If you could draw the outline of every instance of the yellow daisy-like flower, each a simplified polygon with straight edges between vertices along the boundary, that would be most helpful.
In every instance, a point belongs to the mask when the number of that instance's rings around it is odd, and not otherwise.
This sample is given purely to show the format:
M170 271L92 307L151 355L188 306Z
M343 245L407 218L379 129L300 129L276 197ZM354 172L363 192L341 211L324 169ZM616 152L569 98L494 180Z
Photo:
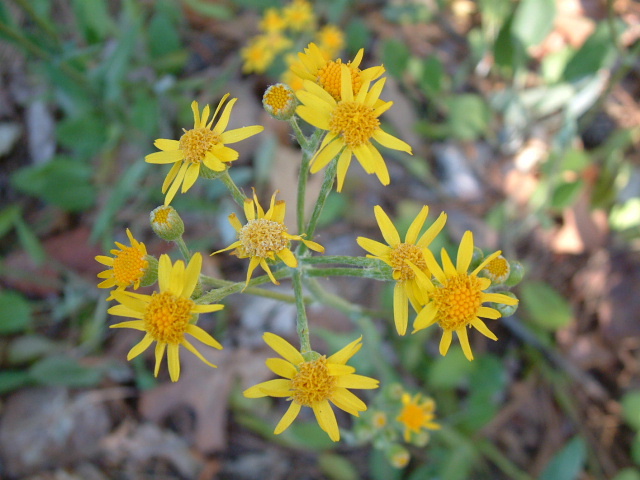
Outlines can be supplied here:
M421 399L421 394L419 393L412 397L410 394L405 392L402 397L401 401L403 406L397 419L404 427L404 438L405 442L410 442L412 433L417 434L421 433L422 429L436 430L441 428L440 425L434 422L435 414L435 401L430 398Z
M304 79L292 72L293 68L304 68L303 64L299 60L295 54L289 53L284 56L285 64L287 65L287 69L283 72L280 79L282 83L289 85L294 91L298 91L304 87L303 83Z
M225 171L228 163L238 158L238 152L224 145L235 143L261 132L265 127L255 125L226 131L229 122L231 111L238 98L233 98L225 106L215 125L213 123L229 95L227 93L219 103L211 119L209 120L210 107L206 104L201 117L198 102L193 101L191 105L194 117L194 129L186 130L179 140L163 139L157 139L153 144L162 151L145 156L145 161L149 163L163 164L174 163L173 168L169 172L162 186L162 193L166 192L165 205L170 203L181 186L181 192L184 193L193 186L201 171L202 165L216 172Z
M443 330L439 348L441 355L446 355L451 343L453 331L457 333L464 353L468 360L474 360L467 334L467 328L472 326L493 341L498 339L487 327L480 317L496 319L501 317L501 313L493 308L482 306L485 301L508 305L516 305L518 300L503 294L483 292L492 284L490 279L476 276L490 262L502 253L498 251L486 257L482 263L469 274L468 270L472 259L474 249L472 232L468 231L463 236L458 251L455 266L445 250L441 251L442 268L430 251L424 252L427 267L438 283L434 284L419 268L412 267L419 280L418 284L424 289L424 294L429 300L417 316L414 323L414 332L427 328L437 322Z
M427 276L430 276L424 256L424 252L428 250L428 246L443 228L447 217L444 211L439 217L423 234L419 236L428 215L429 210L428 206L424 206L412 223L402 243L397 230L388 216L380 206L375 206L374 211L377 222L384 238L388 245L363 237L357 237L357 243L364 249L371 254L366 257L379 259L393 268L393 277L396 282L394 289L394 318L396 329L399 335L405 335L408 324L408 306L410 302L416 312L420 311L422 306L425 302L418 284L419 281L411 266L417 268Z
M286 211L286 203L281 200L276 202L277 190L272 196L269 210L265 213L258 200L254 189L253 199L245 198L244 209L247 223L243 226L236 215L232 214L228 217L231 224L237 232L238 240L227 247L211 254L212 255L228 250L235 249L232 253L240 258L250 258L246 282L250 281L253 271L259 265L265 270L274 284L280 284L273 275L266 260L275 260L277 255L288 267L295 268L299 265L297 259L289 248L291 240L298 240L303 242L309 249L323 253L325 248L315 242L304 239L302 236L289 234L286 225L283 223Z
M308 80L316 84L325 90L337 101L341 100L342 78L342 70L343 64L341 59L331 60L332 56L329 52L319 47L315 43L311 43L303 52L298 53L299 61L291 64L290 69L293 74L304 80ZM345 64L351 72L352 92L357 94L363 84L373 81L382 75L385 71L383 66L377 66L362 70L359 67L364 54L364 49L360 49L353 60Z
M282 13L278 9L274 8L268 8L265 12L260 22L259 27L262 31L269 33L276 32L280 32L285 29L287 25L287 21Z
M340 28L332 24L327 24L319 30L316 36L318 46L321 51L326 54L325 58L328 62L338 54L343 48L345 43L344 34Z
M149 265L147 258L147 252L145 244L136 240L127 227L126 232L131 244L129 247L118 242L114 242L119 249L113 249L109 252L114 256L112 257L101 255L95 257L96 261L110 268L101 272L97 276L104 280L98 284L98 288L111 288L115 286L116 288L106 300L110 300L114 298L113 293L116 291L122 291L126 288L131 286L135 289L138 289Z
M304 0L295 0L283 8L282 12L287 28L293 31L303 31L311 28L315 23L315 17L312 4Z
M504 283L509 277L511 271L509 262L501 255L499 255L492 260L486 265L482 271L482 273L494 283Z
M384 160L372 140L386 147L411 153L411 147L405 142L385 132L380 126L379 116L389 108L393 102L378 102L385 82L384 78L378 81L369 90L369 81L364 82L356 95L354 95L351 70L342 64L341 79L341 100L337 101L321 87L308 80L304 82L305 90L297 91L297 96L302 104L296 108L296 113L308 123L320 129L328 131L311 161L310 172L317 173L338 155L337 176L337 192L341 191L353 154L368 174L375 173L382 184L387 186L390 182L389 172Z
M113 315L135 318L136 320L122 322L111 326L111 328L130 328L146 332L144 338L130 350L127 356L128 361L143 353L155 340L155 363L154 376L158 375L160 365L166 349L170 377L173 382L178 381L180 373L179 347L184 346L206 364L215 367L201 355L191 343L185 338L185 334L189 334L208 346L221 350L223 346L204 330L193 323L198 314L217 311L223 308L221 304L198 305L190 298L198 281L202 264L202 255L196 252L185 269L184 261L179 260L173 266L168 255L164 254L160 257L158 273L159 292L155 292L151 295L144 295L125 291L112 293L120 303L107 311Z
M273 432L278 435L288 428L298 415L303 406L312 408L319 425L333 441L339 441L340 435L335 414L329 402L348 413L358 417L359 413L367 409L365 403L347 389L374 389L379 387L379 380L356 374L355 368L346 365L347 361L361 349L361 337L329 357L319 356L312 360L306 360L298 350L281 337L267 332L262 336L266 343L283 358L271 358L266 361L267 367L276 374L284 378L271 380L258 384L244 391L244 396L248 398L270 397L285 397L292 402Z

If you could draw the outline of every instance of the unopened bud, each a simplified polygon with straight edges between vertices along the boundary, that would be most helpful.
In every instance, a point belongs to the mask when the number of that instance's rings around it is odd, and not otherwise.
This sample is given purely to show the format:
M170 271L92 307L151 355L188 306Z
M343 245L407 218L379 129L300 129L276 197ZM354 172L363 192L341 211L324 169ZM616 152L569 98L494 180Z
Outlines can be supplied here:
M293 89L287 85L282 83L278 83L268 87L263 96L263 106L269 115L278 120L288 120L294 115L297 105L297 101Z
M175 241L183 235L184 231L184 223L175 209L168 205L162 205L150 212L150 221L153 231L161 238L168 241Z
M152 285L156 283L158 276L158 260L154 257L150 255L146 255L143 259L147 262L147 266L144 270L143 276L140 281L140 285L144 287Z
M491 280L493 284L503 284L509 277L511 270L510 264L501 254L489 262L483 269L482 274Z
M507 317L512 315L516 312L518 307L518 302L514 305L509 305L498 303L493 306L501 313L502 317ZM517 300L517 297L513 293L508 291L502 292L495 292L500 293Z
M430 433L424 430L412 435L410 443L416 446L421 448L426 446L429 443L430 439Z
M203 164L200 165L199 177L207 179L216 179L223 175L228 168L227 164L222 164L225 166L220 170L218 171L210 169L210 168Z
M524 268L521 263L516 261L510 262L511 270L510 274L508 278L505 282L506 285L511 287L516 285L521 282L524 276L525 272Z
M394 444L389 447L386 453L387 458L392 466L399 469L406 467L408 464L410 459L410 455L409 451L400 445Z

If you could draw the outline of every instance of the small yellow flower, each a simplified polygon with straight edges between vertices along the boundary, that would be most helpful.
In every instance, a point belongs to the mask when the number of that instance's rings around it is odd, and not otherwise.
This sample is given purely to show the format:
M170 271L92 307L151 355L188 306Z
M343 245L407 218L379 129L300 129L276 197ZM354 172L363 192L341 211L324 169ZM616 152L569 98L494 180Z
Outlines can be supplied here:
M315 25L315 16L313 10L313 6L305 0L295 0L283 8L282 12L286 23L287 28L293 31L303 31L309 29Z
M403 407L397 419L404 427L404 438L405 442L411 442L411 434L420 434L423 429L437 430L441 428L440 425L434 422L435 414L435 403L433 399L429 398L421 399L421 394L417 394L413 397L408 393L405 392L402 397L402 401Z
M262 336L266 343L283 358L271 358L266 361L267 367L276 374L284 378L271 380L258 384L244 391L244 396L248 398L256 398L268 396L277 397L286 397L291 403L287 411L275 428L274 433L279 434L288 428L298 415L303 406L312 408L319 425L333 441L339 441L340 435L335 414L329 402L348 413L358 417L359 413L367 409L365 403L347 389L374 389L379 387L379 380L356 374L354 368L345 364L362 346L361 337L329 357L319 356L312 360L306 360L300 352L283 338L268 332Z
M287 22L282 13L278 9L274 8L268 8L265 12L260 22L259 27L262 31L269 33L276 32L280 32L286 28Z
M379 429L380 429L384 428L387 424L387 416L385 412L381 411L376 411L372 417L372 418L371 422L374 428Z
M144 338L130 350L127 356L128 361L143 353L155 340L155 363L154 376L158 375L160 365L166 349L170 377L173 382L178 381L180 373L179 347L183 346L212 368L216 366L206 360L186 338L184 334L189 334L207 345L221 350L223 346L204 330L193 323L198 314L221 310L224 306L219 304L205 305L198 305L190 298L198 282L202 264L202 255L196 252L185 269L184 261L179 260L173 266L168 255L164 254L160 257L158 273L159 292L155 292L151 295L144 295L125 291L112 293L120 304L111 308L107 311L113 315L137 319L114 324L109 328L130 328L146 332Z
M278 83L268 87L263 96L263 106L269 115L279 120L288 120L294 115L297 104L297 100L293 89L289 86L283 83Z
M385 132L380 126L379 116L392 106L392 102L378 102L385 82L384 78L378 81L369 90L369 81L364 82L356 95L354 95L351 70L342 64L341 75L341 101L336 101L327 91L310 81L304 81L305 90L298 91L297 95L302 104L296 108L296 113L308 123L320 129L328 131L311 161L310 173L317 173L338 155L337 176L337 192L341 191L353 154L368 175L375 173L382 184L387 186L390 182L389 172L382 156L372 141L373 140L386 147L411 153L411 147L405 142Z
M236 249L231 253L241 258L251 258L248 269L246 283L250 281L253 271L259 265L265 270L274 284L280 284L273 275L266 260L275 260L277 255L288 267L297 268L298 260L289 248L291 240L299 240L312 250L323 253L325 248L315 242L304 239L302 236L289 234L286 225L283 223L287 206L284 201L276 201L277 190L272 196L269 210L265 213L258 200L254 189L253 199L245 198L244 209L247 223L243 226L235 214L229 215L229 221L236 231L239 239L227 247L210 254L214 255L227 250Z
M345 43L344 34L337 25L329 24L321 28L316 35L318 47L326 55L325 59L329 61L337 55L341 51Z
M296 55L289 53L284 56L284 60L287 68L282 74L280 79L282 83L289 85L294 91L298 91L304 87L303 83L304 79L292 72L294 68L304 68L304 65L300 61Z
M482 273L494 283L504 283L509 277L511 271L509 262L501 255L499 255L492 260L486 265L482 271Z
M518 300L503 294L483 292L491 285L491 279L478 277L477 274L490 262L502 252L498 251L486 257L480 265L469 274L468 270L472 259L474 249L472 232L468 231L463 235L458 251L455 266L445 250L441 251L442 268L430 251L425 252L426 266L438 282L435 286L428 277L417 268L412 268L419 279L419 284L424 290L424 294L429 300L417 316L414 323L414 332L427 328L437 322L443 330L439 348L441 355L446 355L452 340L452 333L456 332L467 360L474 360L467 334L467 328L472 326L492 340L498 339L487 327L480 317L496 319L501 317L501 313L493 308L482 306L486 301L508 305L516 305Z
M184 231L184 223L176 210L171 205L161 205L150 212L150 223L153 230L160 238L169 241L175 241L183 235Z
M143 242L139 242L134 238L129 229L125 230L132 246L128 247L118 242L114 242L119 249L113 249L109 252L114 256L112 257L101 255L95 257L96 261L111 268L101 272L97 276L104 280L97 286L100 288L111 288L115 286L117 291L122 291L126 288L131 286L135 289L138 289L149 265L148 257L146 247ZM113 291L107 300L114 299Z
M388 245L363 237L357 237L357 243L364 249L371 254L366 257L379 259L393 268L393 277L396 282L394 289L394 318L396 329L399 335L405 335L408 324L408 303L412 304L414 310L419 311L424 303L422 294L418 285L418 280L409 262L428 276L430 276L424 257L424 253L430 244L443 228L447 217L443 211L437 220L419 237L429 211L428 206L424 206L412 223L403 242L390 219L380 206L375 206L374 211L377 222L384 238Z
M210 121L209 120L210 107L206 104L201 117L197 101L193 101L191 105L194 117L194 129L186 130L179 140L163 139L157 139L153 144L162 151L145 156L145 161L149 163L163 164L174 163L162 186L162 193L166 192L165 205L169 205L180 187L183 194L190 189L197 179L203 166L217 172L225 171L228 163L238 158L238 152L224 145L235 143L261 132L264 127L256 125L226 131L229 122L231 111L237 99L233 98L226 105L215 125L213 123L229 95L227 93L219 103Z
M259 35L251 39L247 45L241 49L241 56L244 62L243 69L243 73L264 73L272 64L279 53L291 47L292 43L290 39L277 32L271 32L263 35Z
M342 68L343 64L341 59L331 60L332 56L314 43L310 43L308 47L302 52L298 53L299 61L291 64L290 69L293 74L302 79L311 81L325 90L337 101L341 100L342 78ZM364 49L360 49L353 60L345 64L351 72L352 93L357 95L363 84L375 80L385 72L384 67L378 66L362 70L359 67L364 54Z

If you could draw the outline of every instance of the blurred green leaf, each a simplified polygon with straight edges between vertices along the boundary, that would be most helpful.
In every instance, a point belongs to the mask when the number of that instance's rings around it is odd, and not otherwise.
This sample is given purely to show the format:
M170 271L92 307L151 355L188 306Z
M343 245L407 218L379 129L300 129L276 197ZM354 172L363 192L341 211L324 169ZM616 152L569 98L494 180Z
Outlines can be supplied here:
M615 55L615 48L612 43L607 22L604 21L599 24L594 32L568 62L561 77L566 81L575 81L583 77L594 74L608 63Z
M329 479L336 480L358 480L360 477L357 470L351 462L341 455L329 453L323 453L318 459L318 465L320 469Z
M584 182L581 180L573 182L562 182L558 185L556 187L552 195L551 202L551 206L556 209L563 209L572 206L575 202L580 193L584 187Z
M74 0L72 3L74 12L76 16L77 24L82 32L87 43L93 43L103 41L113 29L114 25L109 12L107 0Z
M429 372L428 383L434 389L445 388L453 388L459 385L461 381L469 375L473 371L475 367L473 363L466 359L462 350L458 345L452 345L446 356L438 356L435 360Z
M10 205L1 211L0 212L0 239L14 226L16 219L21 215L21 208L17 205Z
M349 58L352 58L362 46L369 44L370 36L371 34L369 28L362 18L356 17L350 21L346 28L347 47L346 49L349 55Z
M410 52L404 41L392 38L391 38L384 41L382 47L382 61L388 73L396 78L400 78L406 69L410 56Z
M15 222L16 231L21 245L30 257L34 264L38 266L42 264L46 258L46 254L38 238L29 225L20 217L18 217Z
M62 348L59 344L42 335L35 334L31 335L24 335L16 338L9 344L7 357L10 364L19 364L31 362L41 357L52 354L58 351Z
M477 454L472 444L468 443L458 443L451 445L444 457L440 461L439 478L449 480L466 480L473 478L471 472L476 461Z
M157 96L151 94L144 90L135 90L133 104L131 111L131 124L148 136L153 138L158 130L158 119L160 112Z
M59 122L56 131L57 138L61 145L81 156L85 158L90 158L102 150L107 140L107 126L104 115L97 111L92 110L75 117L69 117Z
M183 2L197 13L206 17L209 17L220 20L231 20L233 17L233 13L231 9L226 6L201 0L183 0ZM261 4L263 2L259 2L257 6Z
M622 416L626 423L636 431L640 431L640 390L634 390L624 394L621 400L622 408Z
M494 356L488 355L484 355L474 361L475 367L473 374L469 376L470 388L470 392L467 402L467 406L464 412L464 417L461 423L469 432L475 432L487 424L497 413L499 406L498 401L502 396L507 385L508 379L504 365Z
M27 299L17 292L9 290L0 292L0 312L2 312L0 319L0 334L10 334L24 331L31 325L32 319L32 309Z
M166 2L159 2L156 8L156 12L149 23L146 29L150 53L153 58L158 58L169 54L181 48L181 42L178 30L178 24L176 20L180 18L179 12L175 11L175 3Z
M383 451L375 449L372 449L369 454L369 472L373 480L401 480L403 471L392 466L387 459Z
M637 469L631 468L626 468L619 471L611 480L640 480L640 473Z
M565 69L570 60L575 53L574 49L568 46L557 51L545 55L541 62L541 72L544 79L547 84L552 84L561 80Z
M490 118L490 112L485 102L479 95L471 94L460 94L447 99L448 111L448 116L447 123L449 131L454 137L460 140L473 140L486 133Z
M522 0L517 7L515 13L511 30L512 36L521 43L525 49L539 44L544 40L554 27L554 21L556 13L556 4L555 0Z
M102 374L100 370L80 365L75 359L65 356L55 356L42 359L33 365L28 371L30 378L42 385L75 387L76 388L93 386L100 382Z
M4 370L0 372L0 395L20 388L32 382L29 375L26 371L22 370Z
M588 153L583 150L579 149L569 149L564 155L561 161L559 166L560 170L565 171L581 172L592 163L591 157Z
M640 226L640 198L630 198L630 199L621 204L614 205L611 210L609 220L611 227L615 230L622 231Z
M441 61L435 56L431 56L424 60L423 65L422 75L420 79L420 85L427 94L431 96L436 96L442 93L444 87L445 75L444 67Z
M13 175L11 180L14 187L26 193L41 199L46 202L57 206L68 211L84 211L93 205L95 201L95 189L91 183L92 170L90 166L64 157L58 157L46 164L31 166L20 169Z
M550 461L545 469L540 476L538 480L573 480L578 478L581 472L586 459L587 450L585 441L581 438L576 436L567 443Z
M546 283L538 281L530 281L521 285L521 301L534 322L546 329L552 330L556 330L569 324L573 317L571 306L563 296L558 293L555 289Z

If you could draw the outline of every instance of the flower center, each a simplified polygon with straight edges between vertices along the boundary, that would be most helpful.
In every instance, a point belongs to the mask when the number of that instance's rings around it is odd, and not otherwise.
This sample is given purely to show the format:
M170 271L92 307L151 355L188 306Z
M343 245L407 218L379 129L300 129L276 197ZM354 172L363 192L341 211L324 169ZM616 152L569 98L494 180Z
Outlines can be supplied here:
M192 300L184 298L178 297L169 292L154 293L154 292L144 314L145 330L157 341L162 343L177 344L181 342L189 324L192 315L191 311L195 304Z
M374 114L374 109L356 102L340 102L332 113L329 124L331 132L341 136L348 147L357 147L369 141L376 129L379 128L380 122Z
M171 209L171 208L167 206L168 207L162 208L158 208L154 211L153 215L154 215L152 222L164 225L168 223L168 219Z
M452 331L466 326L471 320L477 316L478 310L482 304L481 300L482 292L479 279L475 275L459 274L448 279L444 285L438 288L432 293L438 313L439 318L438 322L441 327L446 330Z
M403 407L402 411L398 418L398 421L404 424L409 430L416 431L420 430L426 418L424 409L418 405L411 403Z
M272 115L279 115L286 111L291 110L293 102L295 102L295 95L291 89L281 84L277 84L270 87L265 93L263 100L265 107L269 109Z
M208 128L203 127L201 128L195 128L187 131L180 137L180 148L184 153L184 162L199 163L204 159L206 152L210 150L213 146L220 143L220 136Z
M422 250L416 245L404 243L401 243L394 247L393 247L390 253L390 259L394 273L399 272L399 280L402 281L411 280L415 278L415 274L407 262L407 260L424 272L427 266L423 256Z
M303 363L298 367L299 371L291 380L292 397L295 402L303 406L311 406L317 402L330 398L333 393L336 382L336 377L330 375L326 363L326 356L322 356L316 360Z
M317 72L317 83L330 94L337 101L341 101L341 69L342 61L339 59L328 63ZM362 79L360 73L360 69L356 67L352 67L348 65L351 71L352 87L354 95L356 95L360 89L362 84Z
M248 255L266 258L271 257L274 252L278 252L288 247L290 241L281 234L287 233L287 227L282 223L262 218L248 221L242 228L239 233L239 239Z
M116 253L113 266L113 275L118 285L126 287L130 285L143 276L144 270L148 266L148 262L144 260L144 256L139 250L134 247L126 247Z
M495 282L503 282L509 277L510 271L510 266L508 261L501 255L492 260L487 264L483 270L490 279Z

